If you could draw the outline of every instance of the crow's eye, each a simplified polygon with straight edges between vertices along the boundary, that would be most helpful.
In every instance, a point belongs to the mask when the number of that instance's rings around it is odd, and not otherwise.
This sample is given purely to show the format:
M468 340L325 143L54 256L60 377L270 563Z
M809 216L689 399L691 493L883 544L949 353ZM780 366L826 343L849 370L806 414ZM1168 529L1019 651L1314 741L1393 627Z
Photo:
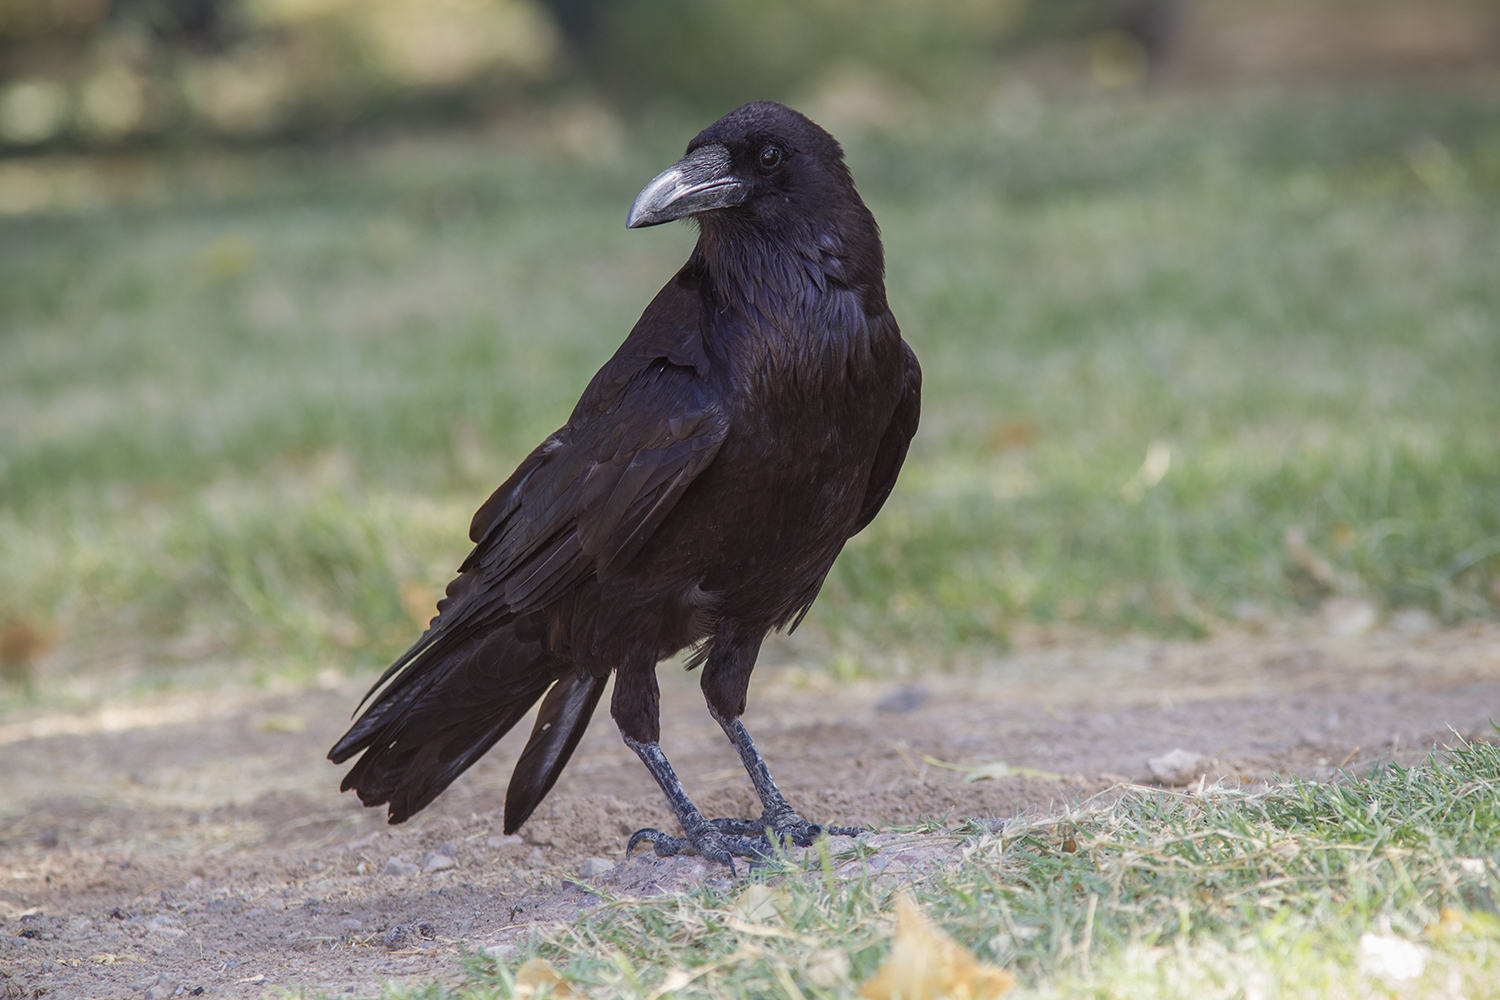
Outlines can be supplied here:
M779 166L783 159L783 154L779 147L772 145L767 145L760 151L759 162L762 169L771 170Z

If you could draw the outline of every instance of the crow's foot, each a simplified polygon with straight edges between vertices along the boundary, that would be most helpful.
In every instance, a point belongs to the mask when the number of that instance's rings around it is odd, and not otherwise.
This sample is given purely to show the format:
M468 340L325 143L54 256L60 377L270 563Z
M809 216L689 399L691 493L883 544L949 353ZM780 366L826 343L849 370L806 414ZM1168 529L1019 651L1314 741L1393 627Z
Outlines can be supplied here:
M758 819L724 818L710 820L709 824L723 833L740 836L767 839L768 832L778 842L800 847L810 846L822 835L855 837L867 832L864 828L830 826L826 827L810 823L793 812L774 817L764 815Z
M738 719L721 723L737 745L765 809L759 819L730 818L706 820L689 799L657 742L642 743L625 736L625 741L655 777L685 834L678 838L651 828L638 830L628 839L627 857L644 841L651 841L657 857L669 857L679 854L695 854L729 867L734 872L734 857L750 858L751 864L770 859L779 848L811 846L825 831L824 827L804 821L789 805L770 779L769 773ZM857 836L865 832L862 828L828 827L825 832L839 836Z
M657 857L669 857L681 854L699 855L707 860L728 866L735 873L734 857L744 857L753 862L766 860L772 854L771 843L763 836L738 835L720 830L712 824L707 824L684 837L673 837L651 828L638 829L629 839L626 853L628 858L642 841L650 841Z

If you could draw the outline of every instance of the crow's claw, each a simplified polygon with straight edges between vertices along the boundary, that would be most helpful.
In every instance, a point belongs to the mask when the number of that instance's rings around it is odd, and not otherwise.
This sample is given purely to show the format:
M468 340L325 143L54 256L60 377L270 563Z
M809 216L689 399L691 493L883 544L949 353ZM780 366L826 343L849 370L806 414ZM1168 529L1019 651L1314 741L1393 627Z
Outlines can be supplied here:
M653 828L642 828L631 835L627 843L626 858L630 857L641 841L651 841L658 856L668 856L678 852L674 850L664 852L661 845L665 842L677 840L681 838L672 838Z

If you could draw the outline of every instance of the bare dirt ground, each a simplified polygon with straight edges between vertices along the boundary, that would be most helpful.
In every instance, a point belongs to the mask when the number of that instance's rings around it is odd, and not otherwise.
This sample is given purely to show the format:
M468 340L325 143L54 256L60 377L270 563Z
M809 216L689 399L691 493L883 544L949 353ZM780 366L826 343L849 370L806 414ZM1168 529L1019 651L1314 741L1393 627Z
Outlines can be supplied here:
M330 676L315 690L184 691L78 714L0 718L0 997L255 997L273 989L370 994L382 983L453 978L461 951L504 948L537 922L567 920L598 899L584 885L619 895L645 895L728 874L691 859L622 858L627 833L643 825L673 828L657 789L601 713L556 789L517 839L502 837L500 808L518 740L507 740L414 821L396 828L336 789L340 774L323 756L342 731L364 685ZM1205 754L1208 780L1253 783L1276 773L1324 777L1385 759L1411 760L1459 735L1487 739L1500 712L1500 625L1406 634L1385 630L1340 639L1306 622L1200 642L1040 642L968 674L927 676L919 689L872 681L839 686L794 668L795 646L757 674L746 719L791 800L816 821L881 826L931 816L1000 818L1062 809L1126 782L1152 782L1148 759L1178 748ZM694 678L663 666L665 749L708 815L751 814L752 794L733 753L704 711ZM975 766L999 761L1033 772L977 782L947 765ZM896 857L913 839L883 834L884 854ZM577 877L590 858L616 865L601 874ZM933 835L925 858L952 841Z

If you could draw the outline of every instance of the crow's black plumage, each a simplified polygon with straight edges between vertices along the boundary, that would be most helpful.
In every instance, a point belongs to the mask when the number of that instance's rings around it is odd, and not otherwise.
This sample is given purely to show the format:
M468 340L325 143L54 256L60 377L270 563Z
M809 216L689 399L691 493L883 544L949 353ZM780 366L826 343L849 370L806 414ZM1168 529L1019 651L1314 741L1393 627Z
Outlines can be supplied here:
M380 679L367 710L328 755L339 764L363 752L342 782L368 805L388 804L391 823L422 809L541 700L539 715L507 789L504 829L516 830L550 790L589 722L611 670L616 674L611 711L624 738L655 776L683 828L683 838L643 829L630 842L650 839L659 855L693 850L720 862L764 851L766 831L804 845L820 833L785 802L739 719L759 646L769 630L794 625L811 605L843 544L874 518L893 486L919 419L920 369L886 304L882 247L875 221L857 194L836 140L804 116L776 103L744 105L694 138L685 157L643 189L628 217L631 228L692 216L701 231L689 261L653 300L620 348L591 381L566 425L545 440L475 514L469 533L475 545L423 636ZM656 663L695 644L708 709L737 748L765 809L757 819L707 821L690 802L660 748Z

